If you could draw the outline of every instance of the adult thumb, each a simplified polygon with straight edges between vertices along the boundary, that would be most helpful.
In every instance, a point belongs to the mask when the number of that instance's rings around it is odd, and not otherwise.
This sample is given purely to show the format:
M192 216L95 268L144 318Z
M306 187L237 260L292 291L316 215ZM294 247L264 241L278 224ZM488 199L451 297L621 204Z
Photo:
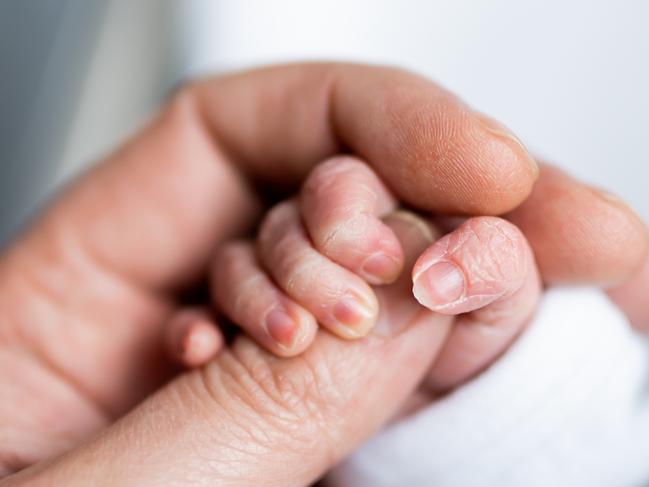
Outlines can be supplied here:
M409 270L416 256L430 244L430 230L414 216L400 212L387 221L403 244L407 260L406 279L380 292L386 296L379 325L367 338L352 342L343 341L322 331L310 349L298 358L282 359L272 356L245 337L238 338L230 348L206 367L180 376L93 440L58 458L30 468L8 479L9 484L50 485L244 485L259 484L277 486L306 485L314 481L365 440L391 417L415 388L433 360L447 333L451 318L433 313L420 306L410 294Z

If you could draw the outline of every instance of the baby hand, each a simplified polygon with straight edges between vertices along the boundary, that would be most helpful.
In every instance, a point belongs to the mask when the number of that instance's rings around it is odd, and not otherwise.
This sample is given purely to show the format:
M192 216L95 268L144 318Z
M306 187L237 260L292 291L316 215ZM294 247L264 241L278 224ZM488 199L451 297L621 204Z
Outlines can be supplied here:
M318 165L308 177L298 197L280 203L269 211L261 225L256 242L242 241L228 243L216 252L211 273L211 292L216 308L271 352L281 356L294 356L304 351L311 343L319 325L341 338L354 339L366 336L378 321L394 323L425 319L429 311L458 316L449 331L425 384L435 391L448 389L475 375L497 357L512 341L532 315L540 294L540 282L532 253L525 239L515 226L497 217L472 217L442 238L432 222L412 213L398 210L398 202L376 174L360 160L349 157L337 157ZM168 328L168 342L180 360L187 366L201 365L217 352L223 341L206 310L185 310L172 318ZM409 304L395 312L388 313L383 304L396 297ZM396 282L404 266L408 271Z

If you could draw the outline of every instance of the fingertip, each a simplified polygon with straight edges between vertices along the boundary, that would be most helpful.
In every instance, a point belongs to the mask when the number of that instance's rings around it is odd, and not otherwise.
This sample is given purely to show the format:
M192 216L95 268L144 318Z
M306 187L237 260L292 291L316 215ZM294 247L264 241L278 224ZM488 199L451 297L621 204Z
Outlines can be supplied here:
M369 284L376 285L388 284L393 282L397 279L401 272L403 267L403 253L400 247L393 248L390 253L380 250L369 255L362 263L358 272L359 276L366 280Z
M611 287L619 284L633 275L647 256L648 242L647 227L637 214L621 200L607 192L582 184L554 166L543 165L538 183L529 199L506 217L521 229L526 236L534 252L544 282L553 285L589 284Z
M188 328L182 341L180 353L181 358L184 365L191 368L203 366L215 357L219 351L223 346L223 337L217 330L214 324L206 321L199 320L192 323Z
M270 311L265 317L266 328L271 338L281 347L289 350L293 348L293 345L298 332L299 326L296 322L290 315L280 308L277 308Z
M605 190L594 188L591 190L610 207L616 212L616 217L607 223L610 234L614 237L609 244L603 251L608 256L612 257L617 256L621 258L617 266L611 266L611 275L608 280L610 285L616 285L632 277L645 262L649 254L649 231L644 221L633 208L617 196Z
M367 335L375 325L378 317L378 305L375 298L371 300L367 297L363 298L357 295L350 294L341 298L333 307L333 315L335 322L330 330L341 338L351 340L361 338Z
M467 133L473 132L474 152L481 155L481 160L477 161L475 171L480 172L480 176L476 178L476 184L474 197L467 200L466 208L463 213L469 215L500 215L509 211L521 204L531 193L540 172L538 164L519 138L508 128L500 122L479 112L473 111L470 116L474 130L467 129ZM472 146L468 145L467 150Z
M282 305L270 310L265 317L266 329L270 337L276 346L271 351L281 357L291 357L299 355L308 349L315 338L318 326L313 316L308 312L299 306L291 305L288 299Z
M174 360L181 365L191 368L202 366L214 358L223 346L224 340L216 325L212 322L207 313L201 310L188 309L177 312L169 321L165 333L165 342L169 353Z
M490 217L478 217L467 221L471 233L461 226L456 234L459 238L457 242L450 242L450 257L463 268L466 278L466 293L464 301L458 300L457 305L444 308L438 313L453 314L464 313L455 320L453 327L425 382L433 393L443 393L473 377L499 357L523 330L536 310L541 296L541 283L533 256L524 236L515 226L501 219Z
M424 306L441 314L456 314L465 313L486 306L503 297L516 291L522 284L527 276L531 255L524 236L515 226L499 218L493 217L476 217L468 220L454 231L438 240L419 257L413 268L412 276L414 297Z
M480 112L474 111L473 115L475 119L487 133L495 137L499 142L508 146L512 153L512 157L519 161L523 170L522 174L528 182L533 183L540 176L540 169L538 163L532 156L520 138L513 133L510 129L501 122Z
M538 174L538 168L533 158L516 137L502 125L472 110L448 92L440 92L434 102L397 89L388 93L385 103L388 112L389 127L395 135L388 140L375 138L371 149L364 150L364 155L377 166L377 171L399 197L414 207L423 210L449 214L486 215L498 215L511 210L523 202L531 192Z

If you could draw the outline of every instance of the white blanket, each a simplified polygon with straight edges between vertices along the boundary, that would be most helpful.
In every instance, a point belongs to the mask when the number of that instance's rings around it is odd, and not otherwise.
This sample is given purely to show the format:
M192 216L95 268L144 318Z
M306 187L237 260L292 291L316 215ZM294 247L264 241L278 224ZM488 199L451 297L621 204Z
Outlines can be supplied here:
M628 486L649 485L649 348L646 340L632 333L624 317L599 291L587 289L554 289L546 294L537 316L528 329L499 361L473 381L413 416L392 426L371 440L330 474L327 485L342 486L526 486Z

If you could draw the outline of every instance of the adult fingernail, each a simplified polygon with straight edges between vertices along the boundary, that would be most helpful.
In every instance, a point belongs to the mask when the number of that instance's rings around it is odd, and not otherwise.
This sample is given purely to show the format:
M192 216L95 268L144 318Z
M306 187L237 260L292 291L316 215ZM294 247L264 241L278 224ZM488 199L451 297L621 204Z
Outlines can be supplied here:
M396 278L400 270L400 266L398 261L382 252L378 252L368 257L362 264L360 273L363 278L371 284L382 284L391 282L395 278Z
M298 326L294 319L281 309L274 309L267 314L266 321L267 330L271 338L277 342L281 346L285 348L291 348L293 344L298 327Z
M635 209L619 196L604 189L598 188L592 188L596 195L597 195L606 201L623 208L634 214L638 219L642 220L642 219Z
M477 119L486 130L497 137L514 143L522 151L522 155L526 158L535 177L538 177L540 171L537 163L531 155L523 143L510 129L500 122L479 112L474 112Z
M419 273L414 280L413 293L418 302L424 306L434 311L451 304L460 299L465 294L465 280L464 275L457 265L451 262L443 261L434 264L425 270Z
M348 338L358 338L364 336L369 330L373 324L374 313L372 309L358 298L350 296L345 296L334 306L333 313L334 317L339 324L341 334Z
M620 197L606 190L599 188L591 187L591 191L597 196L609 203L633 216L638 224L641 226L645 234L645 238L649 240L649 227L642 216L630 205Z

